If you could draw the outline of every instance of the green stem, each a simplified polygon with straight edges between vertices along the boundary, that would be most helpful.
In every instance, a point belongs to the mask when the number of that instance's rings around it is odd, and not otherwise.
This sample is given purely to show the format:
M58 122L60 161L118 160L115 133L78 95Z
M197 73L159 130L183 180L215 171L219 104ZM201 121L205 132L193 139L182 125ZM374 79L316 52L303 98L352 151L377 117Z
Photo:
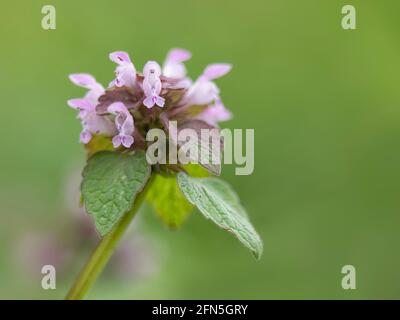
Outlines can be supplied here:
M79 300L83 299L98 277L107 263L113 253L118 242L126 230L142 203L149 188L151 177L143 191L138 194L131 210L125 214L114 228L105 236L101 239L97 247L76 279L73 285L65 298L67 300Z

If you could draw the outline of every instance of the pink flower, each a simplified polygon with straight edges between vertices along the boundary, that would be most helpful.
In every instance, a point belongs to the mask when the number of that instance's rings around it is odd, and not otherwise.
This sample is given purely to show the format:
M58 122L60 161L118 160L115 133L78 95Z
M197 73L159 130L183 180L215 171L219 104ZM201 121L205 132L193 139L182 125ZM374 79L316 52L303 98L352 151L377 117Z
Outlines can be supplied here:
M112 52L108 57L114 62L118 64L115 71L117 77L110 84L111 88L105 89L94 77L88 74L76 74L70 75L71 81L77 85L89 89L82 99L72 99L68 101L69 106L79 111L78 117L81 121L83 129L80 134L80 141L86 145L95 135L102 135L112 137L112 142L115 148L122 146L130 149L135 141L134 149L146 148L144 137L149 128L160 125L164 123L163 117L185 123L195 120L197 124L206 122L213 127L218 126L218 122L229 120L232 116L221 101L220 91L214 81L228 73L232 68L230 64L209 64L195 82L187 77L184 62L191 58L191 53L185 49L175 48L169 51L162 67L156 61L148 61L143 68L143 75L136 74L136 70L128 54L122 51ZM163 113L157 108L147 111L155 106L165 109ZM172 129L164 125L164 129L171 131ZM136 131L133 115L136 120ZM156 119L159 115L161 122Z
M109 119L105 117L98 116L95 109L98 102L98 98L104 93L104 89L102 85L96 82L95 78L88 74L73 74L68 77L74 84L89 89L83 99L72 99L67 102L69 106L79 111L78 117L81 121L83 129L80 134L80 141L86 145L91 139L93 134L102 134L107 136L111 136L115 133L115 129Z
M98 83L94 77L89 74L86 74L82 73L80 74L70 74L69 79L76 85L85 88L89 90L85 96L84 98L93 104L96 104L99 97L103 94L104 94L104 87L100 84Z
M231 69L231 65L227 64L214 64L207 66L203 73L195 82L190 88L183 99L183 103L186 105L203 105L212 103L212 102L220 99L219 94L219 89L212 80L219 78L228 73Z
M164 107L165 99L160 96L160 91L161 93L162 86L160 78L161 74L161 69L157 62L153 61L146 62L143 72L144 76L143 85L143 90L146 97L143 103L147 108L152 108L155 104L160 107Z
M191 58L191 54L189 51L182 49L176 48L170 50L167 55L167 57L163 65L162 74L167 77L172 78L186 78L186 70L185 66L183 62L188 60Z
M208 123L213 126L217 126L218 122L227 121L231 119L232 118L232 114L229 110L228 111L220 100L217 100L214 104L210 106L202 113L198 116L198 119L202 120Z
M119 147L122 144L125 148L130 148L134 141L133 135L134 129L134 121L132 116L126 107L122 102L115 102L108 107L108 111L112 114L116 116L115 119L115 124L119 133L119 134L115 136L112 140L113 144L115 148Z
M136 80L136 70L127 53L122 51L118 51L110 54L109 56L110 60L118 64L118 65L115 71L116 79L110 83L110 87L114 85L118 87L126 86L127 87L133 88L135 84Z

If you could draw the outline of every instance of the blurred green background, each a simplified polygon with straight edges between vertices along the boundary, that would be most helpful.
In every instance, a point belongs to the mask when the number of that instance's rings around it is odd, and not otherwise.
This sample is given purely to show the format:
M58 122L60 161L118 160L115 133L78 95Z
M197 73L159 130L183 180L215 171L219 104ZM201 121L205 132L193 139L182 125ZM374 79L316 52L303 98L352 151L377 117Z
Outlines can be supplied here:
M132 269L123 260L111 264L90 293L89 298L156 299L218 299L400 298L400 196L400 89L400 3L396 0L345 1L293 0L204 1L171 0L138 1L18 0L2 2L0 11L1 37L0 66L1 117L0 198L0 298L62 298L95 244L92 238L86 242L74 212L77 201L74 191L79 183L79 171L84 163L84 152L78 141L80 126L75 112L66 105L67 99L82 96L84 91L71 84L67 77L69 73L90 72L106 86L113 77L114 64L108 60L108 53L117 50L128 50L138 70L149 58L162 62L170 47L183 47L192 51L194 57L186 64L192 79L210 62L231 62L234 70L218 82L225 104L233 111L235 118L223 126L255 129L255 172L250 176L234 176L234 166L224 166L223 176L238 192L265 244L264 256L259 263L230 235L220 230L195 211L179 231L168 231L148 206L141 212L134 229L121 245L133 249ZM57 265L57 289L45 291L41 287L41 266L54 261ZM55 5L57 12L57 30L46 31L41 28L41 7L47 4ZM350 3L357 8L357 30L342 30L341 25L341 7ZM357 272L357 290L341 289L341 267L347 264L355 265Z

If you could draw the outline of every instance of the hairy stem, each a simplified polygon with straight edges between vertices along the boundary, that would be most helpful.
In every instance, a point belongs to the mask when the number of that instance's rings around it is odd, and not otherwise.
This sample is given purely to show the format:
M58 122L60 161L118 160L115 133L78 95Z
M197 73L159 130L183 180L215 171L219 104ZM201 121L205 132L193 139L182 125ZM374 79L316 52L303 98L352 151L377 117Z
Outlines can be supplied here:
M83 299L102 271L113 253L118 242L126 230L141 205L150 186L152 178L151 177L142 191L137 196L133 205L132 209L123 216L115 227L105 236L101 239L96 248L76 279L73 285L65 298L67 300L79 300Z

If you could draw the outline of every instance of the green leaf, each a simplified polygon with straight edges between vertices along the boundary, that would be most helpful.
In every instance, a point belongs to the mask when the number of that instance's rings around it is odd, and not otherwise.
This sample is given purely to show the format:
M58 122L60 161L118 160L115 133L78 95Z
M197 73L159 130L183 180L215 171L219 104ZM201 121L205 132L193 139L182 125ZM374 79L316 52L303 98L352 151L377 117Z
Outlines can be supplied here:
M176 179L176 175L166 176L158 174L154 176L151 187L148 192L146 198L153 207L158 215L166 225L172 228L175 228L182 224L187 217L189 213L193 210L193 206L188 201L182 193L178 186Z
M183 169L191 176L193 177L202 178L209 177L210 175L208 170L207 170L202 166L198 164L190 163L189 164L183 165Z
M135 199L137 195L144 187L150 176L150 167L146 160L144 152L137 152L134 154L124 154L113 152L105 151L97 153L89 159L87 164L83 172L83 179L81 189L85 205L87 212L93 216L97 231L103 236L108 233L119 219L132 208Z
M221 173L221 149L220 149L222 141L219 129L213 126L202 120L192 119L181 124L178 128L179 132L185 129L190 129L195 131L197 135L197 139L193 139L189 142L193 147L199 151L197 156L190 154L192 156L191 160L197 163L197 162L211 173L219 176ZM202 132L203 129L210 130L214 130L212 139L219 142L218 148L217 150L207 138L203 137ZM187 143L179 140L178 144L180 148ZM209 160L204 163L203 157ZM211 160L213 159L217 160L214 162Z
M215 178L193 178L182 172L177 175L179 187L190 202L197 207L202 214L208 219L210 219L220 227L234 234L245 246L251 250L257 259L261 257L263 249L263 244L261 239L250 222L245 209L241 206L237 195L226 182Z

